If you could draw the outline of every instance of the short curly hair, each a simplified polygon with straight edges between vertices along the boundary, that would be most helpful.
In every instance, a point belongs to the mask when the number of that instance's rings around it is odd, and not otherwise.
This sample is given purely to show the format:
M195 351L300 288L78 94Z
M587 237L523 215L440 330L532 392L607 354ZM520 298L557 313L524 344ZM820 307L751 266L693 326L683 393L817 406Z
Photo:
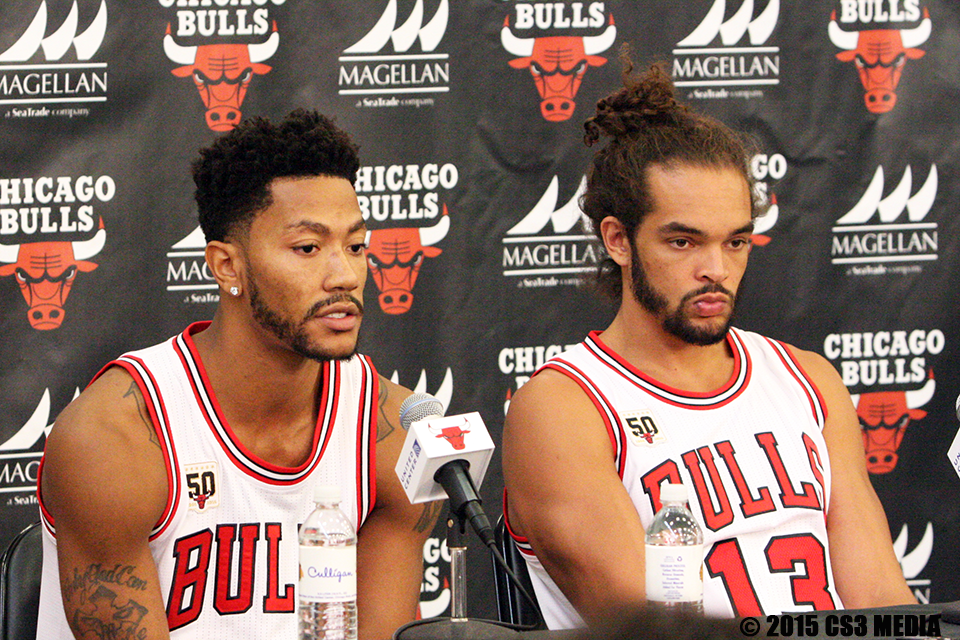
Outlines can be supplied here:
M647 182L647 168L653 164L664 166L679 164L718 168L732 168L744 177L752 195L755 181L748 166L755 146L745 137L715 119L697 112L676 100L674 83L661 65L652 65L645 74L634 75L628 47L621 48L624 87L598 101L595 115L586 120L584 141L587 147L597 143L603 134L610 138L609 143L595 153L587 172L587 188L581 200L581 208L590 220L595 234L602 241L600 223L606 216L615 216L623 225L632 243L641 221L654 207ZM598 266L596 285L601 294L619 301L622 294L621 267L607 255ZM752 218L762 213L759 203L751 197Z
M262 116L248 119L201 151L192 165L192 174L196 187L195 194L200 224L207 242L224 240L238 229L247 228L256 214L270 205L272 200L269 186L276 178L319 176L341 177L354 184L359 166L358 148L347 134L336 126L332 120L312 110L297 109L275 125Z

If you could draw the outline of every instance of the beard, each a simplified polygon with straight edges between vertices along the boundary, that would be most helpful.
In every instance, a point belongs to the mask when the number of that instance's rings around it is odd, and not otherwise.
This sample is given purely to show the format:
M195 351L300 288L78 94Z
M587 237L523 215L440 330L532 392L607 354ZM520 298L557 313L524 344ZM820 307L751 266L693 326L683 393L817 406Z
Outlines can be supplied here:
M351 295L345 293L337 294L314 304L301 320L297 321L291 318L286 318L269 306L263 299L256 284L256 279L251 272L248 285L250 292L250 298L253 317L259 325L300 356L322 363L333 360L347 360L358 352L359 337L354 341L352 348L337 350L329 349L313 344L305 327L306 323L324 307L342 301L349 301L356 305L362 314L363 308L362 302Z
M689 344L700 346L709 346L722 341L726 336L733 321L733 313L736 303L736 295L719 284L708 284L683 296L676 308L669 310L667 298L651 285L641 264L636 247L631 242L631 284L634 297L643 308L660 319L661 325L665 331ZM710 293L723 293L731 298L731 314L721 326L716 328L700 327L692 323L685 310L687 303L695 297Z

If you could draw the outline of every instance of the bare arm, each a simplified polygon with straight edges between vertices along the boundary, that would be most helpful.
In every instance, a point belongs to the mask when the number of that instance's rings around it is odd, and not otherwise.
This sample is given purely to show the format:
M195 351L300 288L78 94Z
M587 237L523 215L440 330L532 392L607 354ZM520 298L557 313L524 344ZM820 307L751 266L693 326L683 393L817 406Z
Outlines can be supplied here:
M831 494L827 522L832 567L838 591L846 608L861 608L901 604L916 604L894 553L888 525L882 506L867 474L861 430L850 395L833 366L818 354L792 349L798 360L817 385L827 405L828 416L823 433L826 441L832 474Z
M515 532L528 538L543 566L576 609L589 622L601 622L603 612L613 606L641 605L644 601L644 531L637 512L616 472L611 442L598 412L581 389L566 376L547 369L526 383L512 399L504 429L502 455L510 521Z
M164 510L167 493L166 473L159 443L138 388L126 372L115 367L104 374L59 415L46 443L41 488L44 504L54 519L64 610L76 638L135 638L139 640L170 638L155 564L148 548L148 534Z
M411 505L395 473L395 467L406 436L399 424L400 403L409 395L409 391L381 377L377 443L377 494L375 507L358 534L358 599L359 637L363 640L382 640L391 638L397 628L415 619L423 575L423 545L430 534L442 505L440 501Z

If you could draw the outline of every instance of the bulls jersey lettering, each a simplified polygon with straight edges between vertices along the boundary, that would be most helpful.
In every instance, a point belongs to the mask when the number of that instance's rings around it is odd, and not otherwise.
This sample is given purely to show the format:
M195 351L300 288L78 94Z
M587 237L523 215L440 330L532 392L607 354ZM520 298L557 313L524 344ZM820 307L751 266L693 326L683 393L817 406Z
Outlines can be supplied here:
M753 333L732 329L726 338L734 357L734 373L725 385L711 393L687 393L659 383L624 361L592 332L584 342L543 365L573 379L597 406L611 441L613 463L646 528L660 506L660 488L665 482L685 484L689 490L690 506L704 530L704 606L706 614L719 617L751 616L842 607L833 582L825 527L830 493L830 470L822 431L826 415L820 394L783 345ZM525 538L514 537L529 566L537 596L553 627L582 625L582 620L549 577Z
M374 466L378 379L373 364L364 356L324 363L318 398L319 411L310 456L297 468L278 467L256 457L239 442L222 415L191 337L208 323L196 323L168 342L123 356L107 366L121 366L135 379L147 404L168 468L168 503L161 520L156 523L148 543L158 569L172 639L202 639L216 637L297 637L295 586L298 580L298 527L313 508L313 486L331 483L342 487L342 508L357 529L375 505ZM57 577L55 523L44 511L44 570L41 609L44 638L72 638L63 610Z

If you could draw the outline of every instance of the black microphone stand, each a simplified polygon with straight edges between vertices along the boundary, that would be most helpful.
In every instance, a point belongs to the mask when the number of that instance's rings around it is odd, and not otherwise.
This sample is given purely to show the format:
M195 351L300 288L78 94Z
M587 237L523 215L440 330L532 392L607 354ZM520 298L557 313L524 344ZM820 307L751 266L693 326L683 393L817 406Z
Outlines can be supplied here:
M488 640L519 639L520 632L496 621L472 620L466 617L466 577L467 525L469 518L466 514L457 512L451 505L447 522L447 544L451 554L451 614L449 618L439 617L420 620L405 625L395 632L392 640Z

